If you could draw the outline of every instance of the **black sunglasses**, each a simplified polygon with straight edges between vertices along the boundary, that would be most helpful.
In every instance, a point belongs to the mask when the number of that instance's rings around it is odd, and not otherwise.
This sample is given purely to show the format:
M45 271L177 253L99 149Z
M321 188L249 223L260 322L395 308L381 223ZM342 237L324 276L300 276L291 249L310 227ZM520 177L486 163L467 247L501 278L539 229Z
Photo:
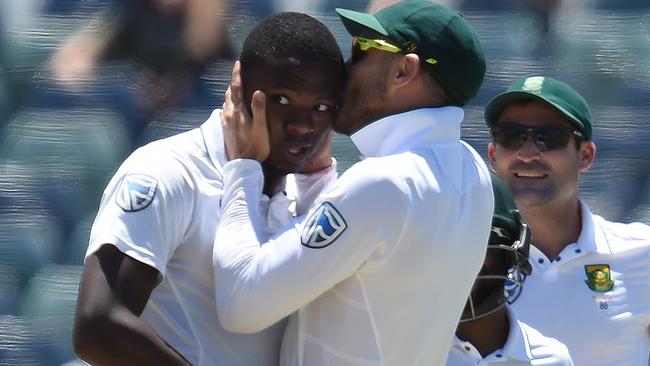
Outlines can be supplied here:
M565 148L571 139L574 137L579 140L584 138L582 133L571 128L554 125L545 125L534 127L529 127L513 122L507 122L505 123L500 123L492 127L491 132L495 143L509 150L518 150L524 145L528 137L532 137L533 141L540 152L555 150Z

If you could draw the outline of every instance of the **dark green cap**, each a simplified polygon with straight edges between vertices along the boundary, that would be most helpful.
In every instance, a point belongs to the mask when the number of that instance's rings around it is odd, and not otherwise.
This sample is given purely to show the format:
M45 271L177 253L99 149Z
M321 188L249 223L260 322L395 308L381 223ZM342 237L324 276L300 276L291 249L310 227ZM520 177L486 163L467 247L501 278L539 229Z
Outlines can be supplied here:
M405 52L418 54L422 60L432 60L434 64L423 62L426 68L450 95L464 105L475 97L483 82L486 65L482 49L475 31L460 13L427 0L404 0L383 9L373 15L344 9L335 9L351 36L367 36L377 33L387 36L389 40Z
M485 120L490 128L496 123L499 116L505 107L515 102L532 99L540 101L554 108L564 115L583 134L586 139L591 140L592 136L592 115L589 106L583 97L575 90L567 84L549 77L538 75L534 75L521 78L515 81L509 89L493 98L488 104L485 109Z

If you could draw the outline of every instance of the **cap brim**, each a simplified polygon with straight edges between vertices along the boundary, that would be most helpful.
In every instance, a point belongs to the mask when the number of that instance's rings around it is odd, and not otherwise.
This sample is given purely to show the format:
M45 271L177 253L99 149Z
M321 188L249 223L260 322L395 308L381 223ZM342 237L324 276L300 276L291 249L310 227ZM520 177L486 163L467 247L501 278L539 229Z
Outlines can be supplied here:
M368 30L374 31L386 36L389 34L380 23L373 15L340 8L336 8L335 10L340 17L346 29L351 36L361 36L368 33Z
M561 106L548 99L547 99L536 94L523 91L510 91L498 95L491 100L486 107L484 115L488 127L492 127L496 122L499 116L505 107L511 104L521 101L533 99L548 105L557 110L573 123L580 127L583 131L585 129L584 125L571 113Z

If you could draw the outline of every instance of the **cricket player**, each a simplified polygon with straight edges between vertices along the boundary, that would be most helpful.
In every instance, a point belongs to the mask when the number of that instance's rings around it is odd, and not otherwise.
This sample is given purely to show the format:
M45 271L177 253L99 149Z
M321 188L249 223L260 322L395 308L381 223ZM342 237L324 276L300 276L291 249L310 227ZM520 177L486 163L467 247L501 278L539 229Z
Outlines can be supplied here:
M648 328L650 321L650 227L640 223L625 224L612 222L592 213L587 205L580 199L579 188L580 177L591 165L597 152L593 139L593 118L587 102L575 89L563 82L544 75L533 75L517 79L510 88L490 101L485 110L486 121L491 130L493 141L488 147L490 162L495 171L509 187L518 206L530 224L534 234L530 254L533 271L519 297L512 306L519 318L545 335L555 338L567 345L576 365L603 366L630 366L647 365L650 346Z
M517 209L508 188L492 173L492 185L495 203L492 225L485 261L469 296L461 317L447 361L446 366L473 366L477 365L494 366L574 366L573 362L566 346L555 339L546 337L533 328L519 320L508 304L515 300L520 292L526 277L531 274L532 268L528 260L531 237L531 232L525 220Z
M217 304L222 325L233 332L254 333L293 313L283 339L280 365L444 365L464 302L483 261L493 209L489 171L480 156L459 138L464 105L475 96L482 83L486 64L475 31L459 13L425 0L399 2L373 15L340 9L336 10L354 40L343 104L334 130L348 134L365 158L345 172L333 187L321 194L307 216L301 217L265 243L258 207L264 176L260 161L264 161L268 147L262 92L256 92L252 120L223 121L229 136L238 137L238 150L224 167L224 193L214 252Z
M280 318L252 334L238 334L227 331L219 322L215 300L215 281L212 263L212 250L215 237L215 223L221 219L219 207L224 197L224 169L234 147L224 140L221 126L222 110L215 110L207 121L196 129L149 144L135 151L121 166L106 188L93 226L81 281L74 328L74 346L78 355L94 365L183 365L274 366L278 364L281 336L286 324ZM270 143L270 155L261 163L264 177L256 204L263 216L260 223L268 230L282 227L300 212L300 207L309 207L320 189L336 178L336 167L330 156L329 136L340 96L344 74L343 61L338 45L328 29L314 18L299 13L282 13L265 19L247 36L240 56L249 103L254 90L263 90L268 98L266 113ZM287 176L291 171L304 173Z

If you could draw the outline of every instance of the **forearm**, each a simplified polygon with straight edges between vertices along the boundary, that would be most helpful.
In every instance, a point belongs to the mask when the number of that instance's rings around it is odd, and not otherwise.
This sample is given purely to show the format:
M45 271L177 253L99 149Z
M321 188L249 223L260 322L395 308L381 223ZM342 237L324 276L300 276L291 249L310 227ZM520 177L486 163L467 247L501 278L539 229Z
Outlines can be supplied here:
M222 327L234 332L251 333L257 332L273 324L308 303L320 294L348 276L358 267L359 261L354 260L347 265L341 257L332 256L331 269L318 251L303 252L299 228L302 224L298 221L283 229L267 242L261 234L257 219L262 176L261 169L250 162L242 164L224 166L224 194L222 200L222 215L217 231L213 251L216 303ZM345 258L353 258L346 253L340 253Z
M145 322L126 309L117 309L104 316L97 316L75 327L75 349L80 358L94 365L191 365L188 361L167 343Z
M260 166L251 160L231 161L224 168L224 193L222 204L222 214L215 240L213 253L216 299L219 316L223 327L232 331L247 333L256 332L269 326L281 318L260 322L258 318L260 314L259 300L265 298L264 294L249 283L252 273L256 272L257 255L261 248L261 242L266 240L262 217L258 209L263 181L263 177Z

